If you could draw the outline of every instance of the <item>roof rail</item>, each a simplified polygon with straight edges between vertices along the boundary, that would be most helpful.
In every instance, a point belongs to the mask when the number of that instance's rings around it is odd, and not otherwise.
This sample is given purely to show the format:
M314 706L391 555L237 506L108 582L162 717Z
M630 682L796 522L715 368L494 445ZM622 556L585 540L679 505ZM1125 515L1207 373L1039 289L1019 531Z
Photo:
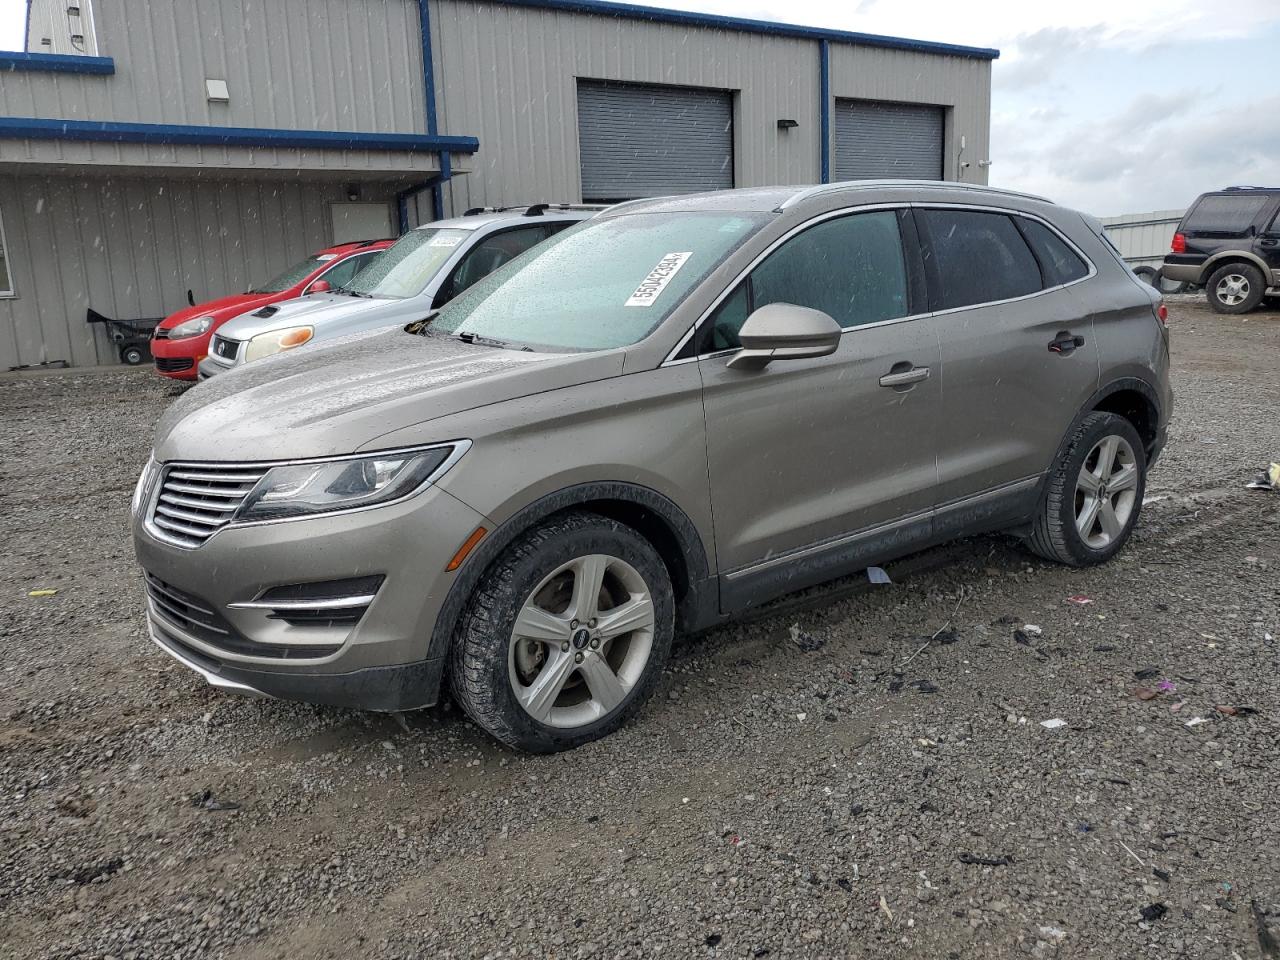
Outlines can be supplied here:
M1271 187L1251 185L1239 185L1223 188L1223 192L1248 191L1273 191L1280 190L1280 187Z
M1020 191L952 181L931 181L878 179L836 182L812 186L800 189L776 208L776 212L782 212L810 198L832 192L846 190L883 188L887 186L936 187L971 190L979 192L993 193L1050 203L1054 202L1044 197Z
M502 206L480 207L475 207L465 210L462 216L471 216L489 213L500 213L523 209L523 216L540 216L544 211L602 210L609 205L598 203L543 203L525 204L521 203Z

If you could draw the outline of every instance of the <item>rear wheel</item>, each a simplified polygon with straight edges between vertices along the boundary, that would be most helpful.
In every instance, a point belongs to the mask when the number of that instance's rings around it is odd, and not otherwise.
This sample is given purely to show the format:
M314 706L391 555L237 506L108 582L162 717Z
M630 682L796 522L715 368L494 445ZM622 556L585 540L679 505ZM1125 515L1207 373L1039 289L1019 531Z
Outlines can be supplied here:
M654 548L633 529L590 513L571 513L544 524L517 540L484 576L465 615L452 653L451 684L455 700L478 725L507 745L543 754L571 748L606 735L621 726L651 694L668 656L674 628L674 603L668 571Z
M1256 308L1265 294L1265 280L1260 270L1250 264L1235 263L1225 265L1212 273L1206 286L1208 300L1214 311L1225 314L1244 314Z
M123 363L127 365L134 366L140 365L146 361L146 353L141 347L135 346L128 346L120 349L120 357Z
M1131 423L1119 415L1103 412L1089 413L1076 428L1049 479L1047 489L1027 543L1032 550L1047 559L1074 566L1087 566L1105 562L1121 549L1130 536L1140 514L1145 485L1146 459L1141 440Z

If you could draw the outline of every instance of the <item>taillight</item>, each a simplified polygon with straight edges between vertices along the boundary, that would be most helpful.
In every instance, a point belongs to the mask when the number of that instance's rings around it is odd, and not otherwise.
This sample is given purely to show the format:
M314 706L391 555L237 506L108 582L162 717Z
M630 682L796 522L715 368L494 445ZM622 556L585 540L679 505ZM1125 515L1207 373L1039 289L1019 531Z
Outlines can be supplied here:
M1156 316L1163 326L1168 326L1168 310L1166 305L1162 302L1156 307Z
M1186 254L1186 238L1184 234L1180 233L1175 233L1172 239L1171 246L1171 252L1178 254Z

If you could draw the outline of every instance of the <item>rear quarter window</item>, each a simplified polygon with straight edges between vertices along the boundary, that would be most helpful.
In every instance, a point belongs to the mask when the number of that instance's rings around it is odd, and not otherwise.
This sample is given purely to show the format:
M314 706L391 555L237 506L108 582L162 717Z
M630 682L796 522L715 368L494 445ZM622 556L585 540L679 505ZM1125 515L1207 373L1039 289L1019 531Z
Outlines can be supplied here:
M917 213L927 227L923 254L933 279L932 301L935 309L948 309L1012 299L1037 292L1044 287L1038 263L1010 216L1000 213L951 209L925 209Z
M1016 221L1040 263L1046 286L1062 285L1086 277L1090 268L1059 235L1040 222L1020 217Z
M1270 205L1275 197L1267 194L1239 194L1235 195L1210 195L1202 197L1185 218L1182 225L1182 230L1209 233L1243 234Z

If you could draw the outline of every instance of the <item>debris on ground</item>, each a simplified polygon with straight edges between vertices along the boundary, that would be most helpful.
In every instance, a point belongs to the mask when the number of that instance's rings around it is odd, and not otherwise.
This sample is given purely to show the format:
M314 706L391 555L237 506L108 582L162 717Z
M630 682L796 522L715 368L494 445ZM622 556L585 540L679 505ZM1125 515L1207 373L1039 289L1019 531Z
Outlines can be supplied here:
M1152 665L1134 671L1135 679L1144 680L1152 679L1160 674L1160 667Z
M1171 882L1171 875L1169 872L1157 867L1153 867L1152 872L1154 876L1166 883Z
M1142 908L1140 912L1142 920L1149 923L1159 919L1167 914L1168 910L1166 905L1160 902L1156 902Z
M1092 604L1094 600L1084 595L1074 595L1067 598L1067 601L1073 604L1081 606Z
M1259 471L1254 480L1245 485L1247 489L1266 490L1273 490L1280 491L1280 463L1272 462L1268 468Z
M998 866L1007 866L1013 864L1013 859L1012 855L986 856L977 855L965 852L958 853L959 862L972 865L979 865L995 867Z
M1043 630L1039 625L1031 624L1025 624L1021 629L1026 636L1032 638L1038 638L1042 636Z
M1218 705L1214 707L1217 712L1226 716L1247 716L1257 713L1256 708L1235 706L1229 705Z
M1134 689L1134 694L1139 700L1148 701L1156 698L1160 696L1159 692L1150 688L1141 687Z
M1052 730L1067 726L1067 721L1060 718L1054 718L1042 721L1040 724L1044 728Z
M58 594L58 589L37 589L28 592L28 596L34 598L50 597Z
M1207 718L1201 717L1194 717L1185 722L1184 726L1190 727L1194 727L1208 722Z
M801 650L805 652L813 652L822 648L826 642L825 637L820 637L802 629L798 623L793 623L789 629L791 642Z
M207 788L201 792L191 797L191 806L210 811L232 811L240 809L240 804L230 801L220 800L214 796L212 790Z
M892 580L883 568L876 566L866 568L867 579L874 584L891 584Z

